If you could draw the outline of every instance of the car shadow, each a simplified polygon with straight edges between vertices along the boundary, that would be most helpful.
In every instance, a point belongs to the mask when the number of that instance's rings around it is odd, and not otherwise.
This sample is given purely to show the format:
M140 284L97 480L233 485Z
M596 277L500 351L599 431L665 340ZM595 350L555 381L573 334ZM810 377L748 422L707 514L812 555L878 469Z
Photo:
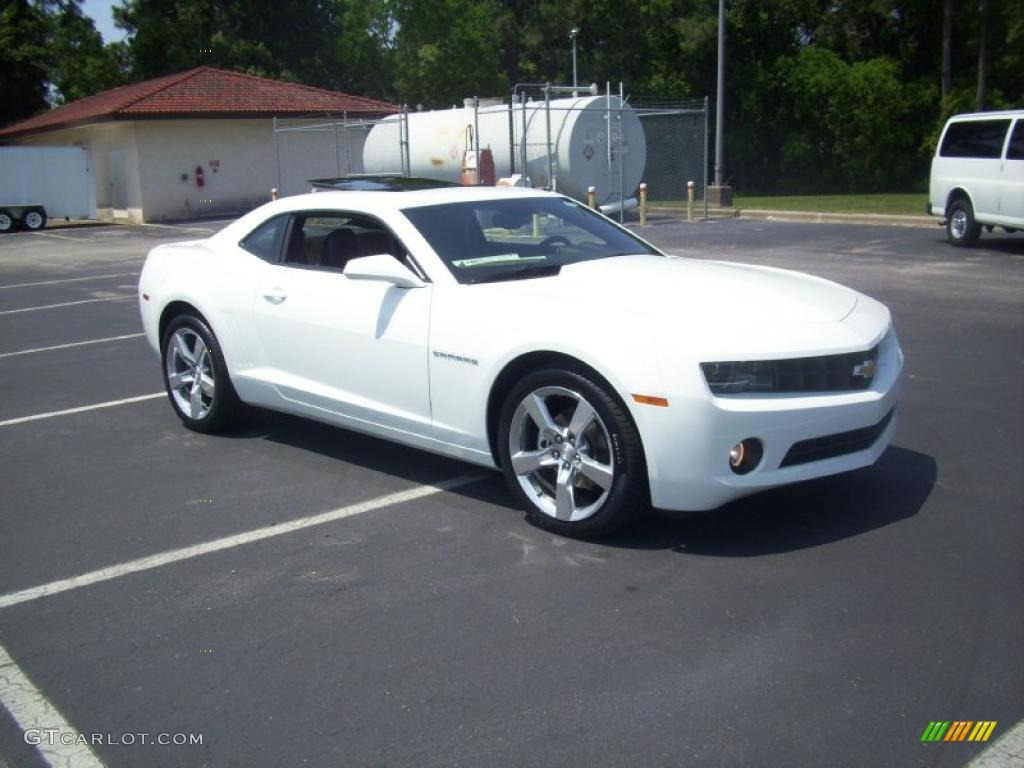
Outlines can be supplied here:
M220 433L218 437L246 440L260 439L316 453L329 458L393 476L418 484L431 484L459 476L477 475L486 476L493 473L485 469L457 460L409 447L380 438L300 417L254 407L245 406L243 416L237 425ZM457 492L464 492L464 487Z
M752 557L800 550L855 536L893 524L917 514L929 496L937 478L937 462L929 455L891 445L875 465L848 473L778 488L738 500L713 511L679 519L672 512L649 515L638 525L601 541L602 545L634 549L671 549L679 553L717 557Z
M995 254L1024 255L1024 237L1021 233L985 232L973 246L960 249L955 248L949 244L943 229L934 239L934 243L938 246L947 246L953 250L953 254L961 258L968 258L973 255L984 255L986 251Z
M1024 255L1024 237L1020 234L1007 234L1003 235L986 233L982 235L975 247L981 249L1002 253L1016 255Z
M881 528L917 514L929 496L937 478L937 464L931 456L892 445L874 466L837 476L797 484L756 494L709 512L680 518L677 513L649 510L638 522L617 533L594 541L602 546L629 549L670 550L685 554L718 557L751 557L809 548ZM243 423L221 435L230 439L261 439L296 448L420 484L431 484L459 476L477 476L481 479L449 492L508 510L526 519L500 473L377 438L298 417L257 409L248 409Z

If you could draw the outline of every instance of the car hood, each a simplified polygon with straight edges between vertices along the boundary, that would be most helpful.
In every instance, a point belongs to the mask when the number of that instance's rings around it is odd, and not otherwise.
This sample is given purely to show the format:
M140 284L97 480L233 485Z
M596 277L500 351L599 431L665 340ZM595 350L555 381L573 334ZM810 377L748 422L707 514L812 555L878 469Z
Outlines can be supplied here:
M848 288L811 275L766 267L649 255L636 255L609 258L567 265L555 276L489 284L521 295L524 300L532 298L573 304L599 311L628 312L670 322L713 322L718 326L785 325L838 322L850 314L857 304L859 294Z

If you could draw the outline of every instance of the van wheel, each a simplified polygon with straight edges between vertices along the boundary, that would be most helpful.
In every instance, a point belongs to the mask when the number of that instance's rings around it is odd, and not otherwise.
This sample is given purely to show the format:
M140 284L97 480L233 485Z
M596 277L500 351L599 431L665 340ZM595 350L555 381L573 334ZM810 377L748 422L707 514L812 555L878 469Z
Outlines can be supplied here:
M949 242L953 245L959 247L965 247L973 245L978 239L981 233L981 227L976 223L972 207L969 201L961 198L952 203L948 212L946 229Z

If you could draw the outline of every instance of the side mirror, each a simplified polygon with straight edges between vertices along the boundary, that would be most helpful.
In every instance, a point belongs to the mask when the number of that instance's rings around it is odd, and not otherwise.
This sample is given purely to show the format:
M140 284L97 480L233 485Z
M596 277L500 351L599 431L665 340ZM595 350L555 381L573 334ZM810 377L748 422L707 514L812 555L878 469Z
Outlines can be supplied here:
M342 273L350 279L373 280L388 282L402 288L421 288L426 285L407 267L391 255L387 254L379 254L349 260Z

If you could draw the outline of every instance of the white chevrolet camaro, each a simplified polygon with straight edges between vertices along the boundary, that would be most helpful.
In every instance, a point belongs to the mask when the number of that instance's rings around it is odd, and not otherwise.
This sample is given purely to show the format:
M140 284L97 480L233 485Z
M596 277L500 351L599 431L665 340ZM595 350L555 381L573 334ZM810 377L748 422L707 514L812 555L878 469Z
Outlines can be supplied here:
M230 423L242 402L314 419L501 470L535 523L565 535L591 536L618 528L646 505L672 510L707 510L759 490L864 467L876 461L893 437L902 354L885 305L825 279L778 269L667 256L627 230L571 199L550 192L502 188L423 188L367 183L384 191L326 191L280 199L247 214L208 239L159 246L150 251L140 278L140 306L146 336L160 358L170 403L187 428L212 433Z

